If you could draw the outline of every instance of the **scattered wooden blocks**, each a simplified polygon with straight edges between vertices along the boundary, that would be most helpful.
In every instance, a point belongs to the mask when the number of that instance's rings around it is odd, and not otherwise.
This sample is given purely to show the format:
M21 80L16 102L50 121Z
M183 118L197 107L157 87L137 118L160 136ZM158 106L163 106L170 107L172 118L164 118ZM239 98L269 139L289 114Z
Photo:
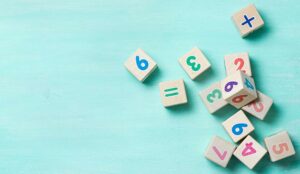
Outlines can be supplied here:
M255 6L252 3L245 8L242 9L236 13L232 16L232 19L235 25L239 31L242 37L244 37L251 33L252 32L260 28L264 25L264 22L257 10Z
M143 82L157 67L157 65L155 61L147 54L141 49L139 48L133 55L128 58L124 64L128 71L136 77L139 81Z
M222 123L223 126L234 142L238 142L239 141L250 133L254 130L254 128L252 124L244 113L242 110L239 111L229 118Z
M269 137L266 137L264 141L267 148L272 162L274 162L291 156L295 154L295 150L292 143L287 131L282 131L278 133Z
M223 99L221 89L220 82L216 82L218 83L215 83L206 89L205 89L199 93L201 94L199 94L209 113L213 113L217 111L228 104L227 101L226 101Z
M233 74L227 77L223 80L221 82L221 86L223 98L229 103L238 109L249 103L257 98L257 96L255 84L253 78L250 77L246 75L242 72L238 71Z
M193 80L205 71L210 68L211 65L201 50L196 47L193 48L193 49L184 55L180 58L179 57L179 62L182 67L186 72L191 79Z
M223 167L226 167L236 147L234 145L227 141L217 136L214 136L211 141L206 150L204 156L208 159Z
M259 162L266 153L267 152L265 148L262 146L255 140L250 136L247 136L244 141L240 144L234 152L234 156L235 156L248 167L248 168L253 169L255 165Z
M251 114L259 119L263 120L267 114L273 103L273 100L269 97L262 93L258 91L257 90L257 94L258 98L252 102L243 107L242 110L243 110Z
M160 94L163 106L167 107L182 104L187 103L187 98L185 89L184 82L181 78L180 80L164 82L161 82L159 85L160 90Z
M232 74L239 70L240 70L246 74L246 75L251 76L252 76L251 66L250 63L249 56L247 52L242 52L244 53L237 53L226 55L224 57L225 63L225 67L227 76Z

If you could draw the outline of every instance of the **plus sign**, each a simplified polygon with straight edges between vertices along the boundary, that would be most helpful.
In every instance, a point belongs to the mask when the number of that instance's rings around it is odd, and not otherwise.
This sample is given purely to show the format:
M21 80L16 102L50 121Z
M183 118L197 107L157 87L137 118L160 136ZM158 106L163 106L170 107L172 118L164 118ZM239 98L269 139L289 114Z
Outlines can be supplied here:
M251 21L255 19L256 18L252 17L249 19L248 19L247 15L244 15L245 21L241 24L243 25L248 24L251 29L252 27Z

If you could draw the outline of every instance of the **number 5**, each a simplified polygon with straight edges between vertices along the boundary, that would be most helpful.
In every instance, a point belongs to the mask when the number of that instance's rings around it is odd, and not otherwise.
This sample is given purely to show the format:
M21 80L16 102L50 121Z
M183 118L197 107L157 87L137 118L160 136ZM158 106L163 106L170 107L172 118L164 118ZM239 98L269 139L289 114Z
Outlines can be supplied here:
M274 145L273 144L272 149L275 154L280 154L284 152L284 148L286 152L287 151L289 150L287 143L282 143L277 146L279 146L279 150L276 149L276 145Z

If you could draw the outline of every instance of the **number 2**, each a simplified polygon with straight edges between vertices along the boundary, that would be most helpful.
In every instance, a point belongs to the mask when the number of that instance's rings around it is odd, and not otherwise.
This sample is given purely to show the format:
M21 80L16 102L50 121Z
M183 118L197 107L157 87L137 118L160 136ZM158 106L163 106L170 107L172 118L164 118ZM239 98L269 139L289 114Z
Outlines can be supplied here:
M147 69L149 65L148 61L145 59L140 59L140 57L138 56L136 56L136 64L139 69L143 71Z
M197 71L200 70L201 65L200 64L195 62L196 59L196 57L194 56L189 56L186 60L187 65L189 65L193 71ZM190 62L193 60L194 62Z
M207 95L207 101L210 103L212 103L216 100L221 98L222 96L222 94L220 90L218 89L213 90L210 94Z
M287 151L289 150L287 143L282 143L277 146L279 146L279 150L276 149L276 145L274 145L273 144L272 149L275 154L280 154L284 152L284 148L286 152Z
M244 72L245 74L245 70L242 70L242 69L244 65L244 60L242 58L238 58L234 60L234 64L238 66L237 70L240 70Z

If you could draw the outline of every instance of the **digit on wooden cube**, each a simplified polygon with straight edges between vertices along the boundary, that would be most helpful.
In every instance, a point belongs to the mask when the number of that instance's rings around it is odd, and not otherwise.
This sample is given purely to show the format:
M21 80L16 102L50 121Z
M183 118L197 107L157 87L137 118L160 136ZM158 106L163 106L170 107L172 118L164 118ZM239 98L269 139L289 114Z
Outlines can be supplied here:
M207 109L210 112L208 113L213 113L217 111L228 104L227 101L226 101L223 99L221 89L220 82L216 82L218 83L215 83L206 89L200 92L200 96Z
M232 16L232 19L235 25L239 31L242 37L244 37L251 33L252 32L260 28L264 25L264 22L256 8L253 4L251 4L246 7L242 9L236 13Z
M262 93L258 91L257 92L257 99L243 107L242 110L243 110L251 114L259 119L263 120L267 114L273 103L273 100L269 97Z
M238 142L239 141L250 133L254 130L254 128L252 124L243 111L240 110L232 116L223 122L222 124L225 129L234 142Z
M233 74L227 77L223 80L221 82L221 86L223 98L229 103L238 109L249 103L257 98L257 95L255 85L253 78L250 77L246 75L242 72L238 71Z
M282 131L276 134L265 138L265 144L267 148L272 162L274 162L291 156L295 155L295 150L292 143L287 131Z
M225 63L225 67L227 76L232 74L239 70L240 70L246 74L246 75L251 76L252 76L251 66L250 63L249 56L247 52L242 52L244 53L237 53L226 55L224 57Z
M124 64L128 71L136 77L139 81L143 82L157 67L157 65L155 61L147 54L141 49L139 48L135 53L126 60Z
M161 82L159 85L160 90L160 94L163 106L167 107L176 105L183 104L187 103L187 99L184 82L181 78L180 80L170 81L165 82Z
M234 156L235 156L248 167L248 168L253 169L257 163L261 160L263 156L267 153L266 149L262 146L255 140L249 135L245 139L237 148L234 152Z
M211 141L206 150L204 156L208 159L223 167L226 167L228 163L231 158L236 146L225 140L217 136L214 136Z
M193 80L205 71L210 68L211 64L202 52L201 50L196 47L193 48L193 49L184 55L180 58L179 57L179 62L182 67L186 72L191 79Z

